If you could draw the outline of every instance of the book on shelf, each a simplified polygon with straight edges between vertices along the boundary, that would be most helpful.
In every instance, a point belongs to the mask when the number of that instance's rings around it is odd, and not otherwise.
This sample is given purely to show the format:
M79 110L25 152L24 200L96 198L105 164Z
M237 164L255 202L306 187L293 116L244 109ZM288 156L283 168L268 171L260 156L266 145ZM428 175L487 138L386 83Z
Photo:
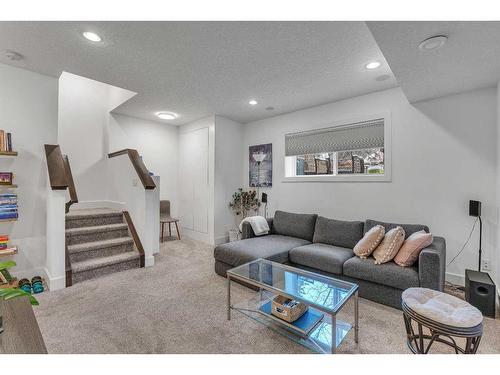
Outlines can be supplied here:
M13 255L17 253L17 246L13 246L8 248L2 249L0 249L0 256L2 256Z
M9 132L4 132L6 131L0 129L0 151L8 152L12 152L13 151L12 146L12 134Z
M13 151L12 144L12 135L9 131L9 133L7 133L7 151L11 152Z
M0 213L0 220L15 219L19 218L18 217L18 215L17 210L16 212L8 213Z
M13 183L13 178L14 176L12 172L0 172L0 185L12 185Z

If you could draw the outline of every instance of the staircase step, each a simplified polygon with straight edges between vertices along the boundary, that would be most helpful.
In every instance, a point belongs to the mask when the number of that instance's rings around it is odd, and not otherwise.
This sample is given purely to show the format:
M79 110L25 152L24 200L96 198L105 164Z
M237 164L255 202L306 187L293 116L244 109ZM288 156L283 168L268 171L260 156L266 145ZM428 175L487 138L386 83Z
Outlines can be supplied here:
M133 244L133 239L130 237L121 237L102 240L69 245L68 250L72 264L93 259L114 256L120 254L133 252L134 248Z
M82 281L99 277L109 274L139 267L140 265L140 256L137 251L133 251L115 255L91 259L72 263L73 277L73 283L81 282Z
M111 224L98 226L84 227L71 228L66 230L66 243L68 246L78 244L95 241L124 237L128 236L128 225L125 223L120 223L116 224Z
M73 210L66 214L66 229L107 225L114 224L123 223L123 213L120 211L109 209L88 209Z

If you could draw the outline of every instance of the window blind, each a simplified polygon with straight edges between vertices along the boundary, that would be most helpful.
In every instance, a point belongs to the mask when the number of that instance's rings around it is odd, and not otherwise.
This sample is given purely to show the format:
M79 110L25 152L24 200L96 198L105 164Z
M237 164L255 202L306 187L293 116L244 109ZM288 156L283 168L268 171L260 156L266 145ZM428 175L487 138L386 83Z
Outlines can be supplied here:
M369 148L384 148L384 118L379 118L371 120L353 123L334 127L326 128L303 132L287 134L285 136L285 155L290 156L352 150L357 150Z

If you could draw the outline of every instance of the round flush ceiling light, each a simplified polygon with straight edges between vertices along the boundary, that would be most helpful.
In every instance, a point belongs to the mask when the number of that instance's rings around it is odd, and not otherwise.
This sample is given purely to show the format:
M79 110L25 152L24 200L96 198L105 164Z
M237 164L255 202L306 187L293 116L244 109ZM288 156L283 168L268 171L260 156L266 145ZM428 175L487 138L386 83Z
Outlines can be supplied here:
M249 104L253 106L257 105L259 103L254 99L253 99L249 101Z
M83 31L83 36L88 40L89 40L93 42L98 42L102 41L102 39L98 34L88 31L84 32Z
M448 38L447 36L443 35L438 35L426 39L421 42L418 46L420 50L425 50L423 51L437 49L441 47L447 42Z
M156 115L159 118L165 120L172 120L177 118L177 115L171 112L157 112Z
M374 61L367 63L365 66L366 69L371 70L379 68L381 65L382 64L378 61Z
M9 60L14 61L18 61L23 59L25 57L19 53L15 51L9 50L5 50L5 55Z

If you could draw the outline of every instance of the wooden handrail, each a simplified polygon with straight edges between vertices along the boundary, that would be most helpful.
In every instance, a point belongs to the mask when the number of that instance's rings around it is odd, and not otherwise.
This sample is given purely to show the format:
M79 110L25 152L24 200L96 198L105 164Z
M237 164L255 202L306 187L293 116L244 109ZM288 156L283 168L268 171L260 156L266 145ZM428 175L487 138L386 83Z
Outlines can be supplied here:
M134 225L131 217L128 211L123 211L123 214L131 235L133 239L135 245L140 255L140 266L141 268L145 267L145 256L144 249L136 229Z
M77 203L78 203L78 199L77 194L71 169L68 156L67 155L63 155L64 166L65 170L68 187L70 198L70 199L66 204L66 213L69 212L69 209L72 204Z
M69 162L67 155L63 155L59 145L54 145L44 144L46 156L49 178L52 190L69 190L70 200L66 203L65 208L67 214L71 205L78 202L78 199L74 182Z
M142 160L142 159L136 149L125 149L108 154L108 158L111 158L123 155L128 155L129 158L145 189L150 190L155 189L156 187L155 183L150 175L148 170Z
M59 145L54 145L44 144L48 171L50 183L52 190L65 190L68 186L65 167L63 157Z

